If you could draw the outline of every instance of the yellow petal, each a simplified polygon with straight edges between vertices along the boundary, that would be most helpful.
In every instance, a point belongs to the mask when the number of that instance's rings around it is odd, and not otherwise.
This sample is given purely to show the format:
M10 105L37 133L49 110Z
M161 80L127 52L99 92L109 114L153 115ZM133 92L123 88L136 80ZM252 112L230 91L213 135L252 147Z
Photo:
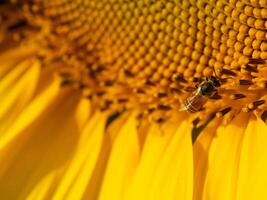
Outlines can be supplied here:
M220 126L217 130L216 135L212 141L209 151L199 151L200 155L194 155L198 158L195 159L202 159L209 163L201 163L207 165L208 165L207 170L195 172L200 174L204 173L203 177L197 175L196 178L203 178L194 180L201 183L196 183L195 194L195 199L212 199L216 200L235 199L236 193L236 189L238 177L238 170L240 153L242 142L243 135L244 133L248 118L248 114L241 113L229 124L226 126ZM197 169L201 169L199 166Z
M74 199L73 194L78 200L81 197L89 181L98 157L102 143L104 135L104 129L105 117L100 114L101 113L96 113L88 123L83 131L76 151L74 157L70 162L63 177L62 177L60 185L58 186L53 199Z
M59 67L56 65L50 65L48 66L42 67L38 82L36 88L34 95L34 98L38 96L43 91L47 89L51 84L53 82L56 80L57 80L59 84L61 80L60 79L58 75L58 74L54 73L58 70L55 68Z
M250 199L267 199L266 187L267 173L266 171L267 167L267 125L263 123L261 119L256 119L252 115L250 119L245 133L243 142L242 146L240 162L239 167L239 174L237 192L237 199L243 200Z
M215 137L217 128L219 123L219 119L215 119L210 123L205 128L198 137L194 144L193 148L194 164L194 199L199 200L197 199L201 199L203 191L203 185L205 181L206 175L208 168L208 157L207 155L211 146L213 138Z
M133 180L127 193L127 199L146 199L148 194L147 193L149 188L151 184L151 181L155 175L157 167L158 167L166 149L168 145L172 139L178 125L177 120L176 123L170 122L166 122L166 124L162 125L155 124L151 126L145 141L140 160L138 166L134 175ZM181 119L183 117L180 117L180 121Z
M86 98L81 98L81 99L78 105L75 113L75 117L78 127L78 128L82 130L83 126L84 128L85 123L88 119L90 115L91 104L90 103L88 99Z
M77 146L78 140L80 136L80 130L77 124L75 117L80 100L80 93L72 90L62 90L56 97L53 102L45 107L46 108L44 112L36 118L36 117L23 129L17 129L18 133L11 138L9 142L5 144L5 151L1 150L0 162L4 164L0 166L0 188L1 198L6 199L25 199L36 186L41 181L54 170L58 170L59 174L64 172L60 169L64 168L65 164L72 158ZM27 110L28 112L33 111Z
M49 87L45 89L42 93L32 100L31 104L28 105L23 111L20 115L15 118L13 124L5 133L0 136L0 152L4 149L6 145L24 129L36 119L46 108L54 99L57 95L59 90L59 80L55 79L49 86Z
M27 194L27 200L39 200L48 199L47 197L51 192L50 193L52 185L53 187L53 182L55 182L56 176L57 173L54 171L50 173L43 179L44 180L39 181L35 187L34 188L28 196Z
M20 47L12 49L0 54L0 81L8 72L9 74L10 70L13 70L18 63L22 62L22 60L25 60L33 54L34 50L33 46L28 46L27 48L24 47Z
M106 118L102 117L101 121L98 121L92 137L88 143L86 144L89 148L88 149L87 155L84 161L85 161L81 167L78 175L75 180L75 181L72 185L72 186L68 192L68 195L66 199L72 200L73 199L81 199L84 194L86 190L86 188L89 183L91 179L92 174L96 165L100 151L103 139L104 133L104 123Z
M148 188L149 192L149 199L154 200L158 199L160 200L164 199L168 200L168 199L172 200L176 199L191 200L193 196L193 156L192 152L191 129L191 123L184 121L180 125L167 148L155 172L155 176L150 180L151 184Z
M122 129L129 118L130 113L125 112L120 115L105 128L107 128L105 131L105 135L103 139L102 146L99 154L98 157L97 163L95 165L94 170L90 178L90 182L87 185L86 189L83 194L83 199L98 199L101 188L101 185L103 181L107 164L108 164L111 149L112 145L116 142L116 139L121 130Z
M118 200L123 198L124 193L135 170L139 157L139 146L137 133L136 128L136 117L133 113L128 119L124 126L121 129L113 144L106 171L104 177L99 199L102 200L106 199L111 200L109 199L114 199Z
M25 72L32 64L32 60L28 59L29 60L24 60L24 61L19 63L18 65L14 66L13 65L13 69L3 77L0 81L0 93L3 93L8 91L8 90L12 84L16 84L16 81L20 79L20 78Z
M117 118L107 127L106 134L109 135L110 139L112 143L114 142L118 134L123 126L126 122L129 117L130 113L126 112L124 113L123 113Z
M27 60L22 63L6 76L0 83L0 100L1 98L0 105L1 108L0 113L0 132L4 132L13 122L15 118L19 115L24 108L29 102L33 96L36 87L40 72L40 64L38 61L32 62L32 60Z

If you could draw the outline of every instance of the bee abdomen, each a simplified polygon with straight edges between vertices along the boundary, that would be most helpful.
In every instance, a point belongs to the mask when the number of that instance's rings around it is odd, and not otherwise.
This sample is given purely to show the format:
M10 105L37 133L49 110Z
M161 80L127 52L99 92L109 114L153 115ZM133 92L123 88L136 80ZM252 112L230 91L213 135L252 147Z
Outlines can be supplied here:
M188 112L193 113L197 112L201 109L202 105L195 103L197 104L192 103L189 99L186 99L184 102L184 110L186 110Z

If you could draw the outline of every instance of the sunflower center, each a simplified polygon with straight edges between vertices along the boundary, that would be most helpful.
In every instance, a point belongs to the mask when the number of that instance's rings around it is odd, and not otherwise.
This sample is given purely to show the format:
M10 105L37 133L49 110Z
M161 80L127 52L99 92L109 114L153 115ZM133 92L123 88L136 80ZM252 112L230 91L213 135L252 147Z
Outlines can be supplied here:
M214 0L210 1L200 0L181 1L173 0L137 0L133 1L117 0L108 1L100 0L83 1L79 0L65 1L61 0L55 1L45 0L43 1L24 2L20 14L24 16L23 21L15 20L19 24L12 24L2 13L1 18L6 26L3 30L5 37L9 37L9 32L20 33L23 25L23 35L31 45L33 40L38 44L40 50L36 53L45 65L50 64L56 65L58 73L63 77L62 86L71 86L84 90L84 94L103 110L110 109L116 111L135 108L140 109L140 117L149 117L153 120L160 122L168 118L171 112L178 112L186 100L193 105L192 99L199 87L203 86L207 77L212 75L221 82L221 86L215 89L217 93L200 105L197 114L193 117L205 120L212 115L230 120L241 111L246 112L252 111L266 121L267 53L267 3L263 1ZM31 38L33 31L37 36ZM202 99L201 94L197 96Z

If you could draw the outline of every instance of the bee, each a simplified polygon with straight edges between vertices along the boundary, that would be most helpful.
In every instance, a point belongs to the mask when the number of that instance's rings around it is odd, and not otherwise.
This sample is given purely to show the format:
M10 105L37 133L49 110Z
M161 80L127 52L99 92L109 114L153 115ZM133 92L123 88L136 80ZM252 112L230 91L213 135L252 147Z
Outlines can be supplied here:
M217 92L217 88L221 86L219 79L218 79L214 76L207 76L205 80L198 85L196 90L187 98L185 100L183 104L182 111L186 111L192 113L194 113L202 109L203 105L207 102L208 99L214 96Z

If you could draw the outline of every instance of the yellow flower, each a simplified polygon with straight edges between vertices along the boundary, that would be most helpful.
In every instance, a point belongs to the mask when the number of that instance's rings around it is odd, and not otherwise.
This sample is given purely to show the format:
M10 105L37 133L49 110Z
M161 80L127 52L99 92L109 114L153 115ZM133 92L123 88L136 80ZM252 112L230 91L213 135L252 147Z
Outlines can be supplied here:
M267 135L266 83L267 51L267 3L263 0L230 1L178 0L110 0L36 1L14 1L0 3L0 188L0 199L137 199L266 199L265 188L267 161ZM215 81L220 82L215 87ZM184 111L197 111L192 113Z

